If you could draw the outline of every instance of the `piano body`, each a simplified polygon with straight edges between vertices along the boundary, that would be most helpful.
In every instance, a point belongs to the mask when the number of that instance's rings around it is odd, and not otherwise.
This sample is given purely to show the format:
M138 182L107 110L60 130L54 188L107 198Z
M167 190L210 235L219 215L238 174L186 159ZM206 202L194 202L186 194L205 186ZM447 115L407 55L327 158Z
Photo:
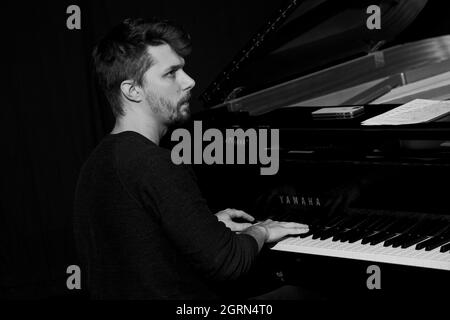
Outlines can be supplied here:
M430 5L427 1L375 1L381 9L381 30L369 30L366 25L366 9L372 2L363 1L306 1L288 1L235 58L202 95L207 110L194 116L195 120L202 120L204 128L275 128L280 130L280 168L275 176L261 176L257 165L212 165L194 166L202 189L211 207L218 210L227 207L242 208L257 218L303 222L310 225L310 232L304 236L287 238L270 248L265 248L258 265L246 281L244 286L257 289L258 277L266 277L266 284L296 283L325 291L328 298L392 298L411 297L415 298L448 297L450 262L450 116L423 124L394 126L362 126L362 121L417 98L444 100L450 98L450 35L442 34L403 43L396 43L398 37L410 28L420 28L417 22ZM323 107L364 105L364 113L354 118L326 120L312 118L311 112ZM370 265L379 265L381 272L381 290L369 290L366 285Z

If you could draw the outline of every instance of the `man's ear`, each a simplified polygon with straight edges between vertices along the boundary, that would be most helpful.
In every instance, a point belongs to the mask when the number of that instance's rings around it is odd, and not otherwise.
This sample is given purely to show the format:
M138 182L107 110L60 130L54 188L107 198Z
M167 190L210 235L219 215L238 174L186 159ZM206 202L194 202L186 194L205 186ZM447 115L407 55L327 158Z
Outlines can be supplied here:
M141 102L143 98L143 93L141 87L140 87L132 80L125 80L120 84L121 91L125 98L131 101L136 102Z

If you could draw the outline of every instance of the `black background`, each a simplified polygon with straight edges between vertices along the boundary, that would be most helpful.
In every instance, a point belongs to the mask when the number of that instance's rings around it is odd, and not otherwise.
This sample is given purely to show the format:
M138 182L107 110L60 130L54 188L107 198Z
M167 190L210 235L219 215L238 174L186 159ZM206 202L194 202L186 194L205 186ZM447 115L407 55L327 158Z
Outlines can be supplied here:
M196 80L192 107L194 112L202 110L202 104L196 99L207 86L251 36L284 1L229 0L199 1L139 1L135 0L119 1L62 1L8 2L2 12L2 108L0 113L1 159L0 238L0 295L12 298L48 298L76 296L80 293L69 292L66 287L66 267L78 262L74 249L71 220L73 195L79 169L99 140L112 129L113 122L112 113L104 101L98 97L91 79L89 59L92 46L107 30L126 17L146 17L159 16L176 20L192 35L194 49L184 70ZM395 40L399 42L448 33L448 12L443 8L442 1L433 0L410 27ZM68 30L66 26L66 8L74 3L81 8L81 30Z

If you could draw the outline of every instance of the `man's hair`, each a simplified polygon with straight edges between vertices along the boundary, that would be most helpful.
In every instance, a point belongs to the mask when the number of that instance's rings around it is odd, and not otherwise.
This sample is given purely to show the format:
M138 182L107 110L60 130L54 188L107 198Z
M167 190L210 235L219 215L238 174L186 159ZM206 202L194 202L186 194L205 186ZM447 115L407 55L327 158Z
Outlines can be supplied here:
M140 19L127 19L122 22L111 30L95 47L93 51L93 61L97 80L111 106L113 112L116 117L124 114L121 98L120 86L123 81L129 79L135 81L136 84L142 86L144 73L149 69L154 62L147 50L148 46L156 46L167 44L178 54L183 57L189 54L191 50L190 36L179 26L172 22L155 18L147 21Z

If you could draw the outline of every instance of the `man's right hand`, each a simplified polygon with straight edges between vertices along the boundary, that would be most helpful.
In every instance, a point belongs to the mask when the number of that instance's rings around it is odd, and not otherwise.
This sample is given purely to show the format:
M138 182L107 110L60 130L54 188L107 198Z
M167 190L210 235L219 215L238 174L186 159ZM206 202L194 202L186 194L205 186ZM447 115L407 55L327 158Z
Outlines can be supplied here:
M260 226L266 228L266 234L265 243L271 243L276 242L289 235L297 235L306 233L309 231L309 227L307 225L293 222L284 222L274 221L270 219L258 223L253 226Z
M241 233L247 234L255 238L256 242L257 240L259 250L261 249L264 243L271 243L276 242L289 235L297 235L305 233L309 231L309 227L307 225L293 222L284 222L274 221L269 219L262 222L257 223L248 228Z

